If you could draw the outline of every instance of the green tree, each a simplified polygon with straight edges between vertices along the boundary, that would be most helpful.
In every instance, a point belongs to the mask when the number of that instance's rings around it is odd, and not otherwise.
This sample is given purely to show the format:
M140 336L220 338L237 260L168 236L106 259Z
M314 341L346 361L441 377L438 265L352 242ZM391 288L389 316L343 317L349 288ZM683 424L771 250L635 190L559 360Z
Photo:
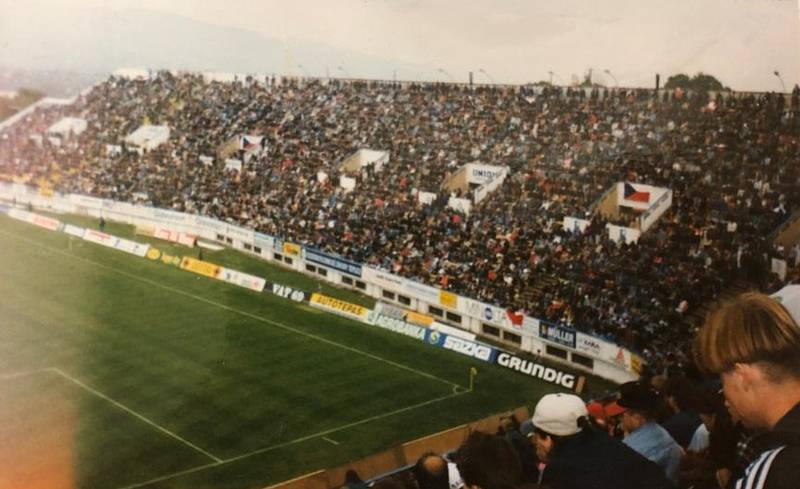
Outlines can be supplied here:
M690 87L691 81L690 77L684 74L676 74L678 75L673 75L668 78L664 86L665 89L673 89L678 88L687 89Z
M685 74L678 74L670 76L664 86L665 89L670 89L681 88L685 90L690 90L700 92L718 91L731 90L726 87L717 79L713 76L701 72L696 74L691 78Z

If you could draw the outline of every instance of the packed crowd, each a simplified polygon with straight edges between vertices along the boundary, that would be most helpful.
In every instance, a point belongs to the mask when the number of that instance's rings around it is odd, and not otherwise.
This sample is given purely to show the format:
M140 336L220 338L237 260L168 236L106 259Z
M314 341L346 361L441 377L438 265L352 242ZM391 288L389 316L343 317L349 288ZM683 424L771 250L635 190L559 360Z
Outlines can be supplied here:
M456 451L444 455L425 453L409 471L379 478L371 487L393 487L411 489L454 489L477 486L486 489L539 488L566 489L603 488L626 489L723 489L744 476L748 467L768 444L768 434L764 430L748 428L727 410L718 384L680 376L668 378L657 376L648 382L640 381L623 384L616 396L587 403L573 394L549 394L538 400L532 418L520 422L512 416L502 418L497 433L473 432ZM347 474L346 489L358 489L369 487L354 471Z
M686 342L690 333L682 319L690 309L714 298L731 280L748 279L763 289L778 284L769 271L769 258L780 255L794 265L800 262L800 249L778 250L768 235L800 205L800 135L800 88L789 99L773 95L739 97L629 90L572 89L539 87L472 88L443 84L406 84L266 79L220 83L192 74L175 75L164 72L147 81L112 77L69 106L42 109L0 134L0 174L72 192L204 214L327 251L445 289L609 338L645 352L649 360ZM615 182L626 180L673 189L673 208L635 245L617 244L607 238L604 217L594 214L594 204ZM505 184L466 214L447 207L442 185L461 165L473 161L510 167ZM341 161L361 147L389 151L391 160L382 170L360 173L355 192L340 188ZM124 138L143 124L169 125L172 135L166 144L142 154L127 150ZM30 139L67 114L88 120L88 130L59 144ZM241 171L224 168L232 141L244 134L265 136L265 148L246 161ZM589 229L579 234L561 227L564 216L592 219ZM440 197L427 206L416 201L417 190L437 193ZM109 145L122 146L122 152L109 151Z
M445 457L432 453L423 454L409 472L383 477L371 487L419 489L512 489L533 488L572 489L794 489L800 479L800 331L797 320L800 310L800 297L783 296L780 301L760 293L747 292L713 310L695 339L694 367L666 376L658 375L623 384L611 397L586 402L572 393L547 394L537 401L531 418L520 423L513 416L501 418L497 434L472 431L458 449ZM366 484L352 471L347 474L346 489L366 488Z

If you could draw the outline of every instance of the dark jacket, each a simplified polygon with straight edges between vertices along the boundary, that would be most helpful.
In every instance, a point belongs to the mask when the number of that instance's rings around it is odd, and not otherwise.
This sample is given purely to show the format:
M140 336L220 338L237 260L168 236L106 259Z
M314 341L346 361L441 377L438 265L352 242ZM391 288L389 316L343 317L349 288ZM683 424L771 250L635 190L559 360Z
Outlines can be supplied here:
M750 464L742 478L737 481L732 482L731 487L739 489L797 489L800 485L800 402L786 414L765 437L766 443L766 449Z
M553 489L668 489L673 487L666 477L662 469L618 440L612 439L606 433L586 431L574 436L561 440L550 454L550 461L542 473L541 484Z

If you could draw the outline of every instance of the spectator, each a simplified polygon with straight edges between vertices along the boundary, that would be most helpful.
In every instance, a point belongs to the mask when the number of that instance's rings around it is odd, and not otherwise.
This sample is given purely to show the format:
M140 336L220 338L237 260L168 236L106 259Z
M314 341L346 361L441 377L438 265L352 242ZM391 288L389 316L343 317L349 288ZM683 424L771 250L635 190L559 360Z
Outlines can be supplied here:
M420 489L459 489L465 486L455 464L447 461L441 456L432 452L429 452L422 455L416 463L413 470L414 476Z
M697 489L715 489L726 487L737 467L736 448L739 434L731 418L724 405L722 397L714 391L708 391L699 396L697 404L704 428L709 435L707 448L700 450L688 450L681 464L681 487L693 487Z
M768 430L764 437L765 449L734 484L737 489L759 488L764 489L795 488L800 477L800 328L783 306L768 296L753 292L743 294L712 312L697 337L696 352L698 363L710 372L721 376L726 400L732 415L740 419L748 428Z
M458 449L456 463L466 487L472 489L512 489L523 483L522 467L517 453L509 442L499 436L476 431L471 433Z
M659 395L649 384L642 382L630 382L620 386L620 397L616 404L625 409L621 416L621 422L625 435L623 442L637 452L658 465L673 484L677 484L680 461L683 455L683 451L665 429L653 421L652 414L657 410L660 399Z
M356 471L352 469L348 469L345 474L345 480L344 489L365 489L369 486L364 482Z
M537 403L532 420L535 427L535 444L538 458L546 464L541 476L540 484L553 489L617 489L633 488L665 489L671 485L657 466L617 440L610 438L605 432L594 429L588 418L588 412L582 400L578 396L567 394L548 394Z
M662 391L666 402L672 414L661 424L672 437L682 448L687 449L693 435L702 422L701 418L696 409L697 399L697 389L692 382L684 377L670 377L666 382Z
M538 480L539 475L535 453L532 445L528 439L521 432L519 423L512 414L501 419L498 435L502 436L512 444L520 459L523 471L523 480L530 482L534 482Z

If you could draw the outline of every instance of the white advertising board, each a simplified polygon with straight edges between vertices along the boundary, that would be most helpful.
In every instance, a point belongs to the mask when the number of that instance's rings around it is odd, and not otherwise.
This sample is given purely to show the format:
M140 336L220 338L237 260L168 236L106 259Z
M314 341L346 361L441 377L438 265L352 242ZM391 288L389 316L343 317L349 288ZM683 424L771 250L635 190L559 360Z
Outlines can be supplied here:
M221 267L217 276L218 279L235 285L259 292L263 291L266 283L265 279L259 277L223 267Z

